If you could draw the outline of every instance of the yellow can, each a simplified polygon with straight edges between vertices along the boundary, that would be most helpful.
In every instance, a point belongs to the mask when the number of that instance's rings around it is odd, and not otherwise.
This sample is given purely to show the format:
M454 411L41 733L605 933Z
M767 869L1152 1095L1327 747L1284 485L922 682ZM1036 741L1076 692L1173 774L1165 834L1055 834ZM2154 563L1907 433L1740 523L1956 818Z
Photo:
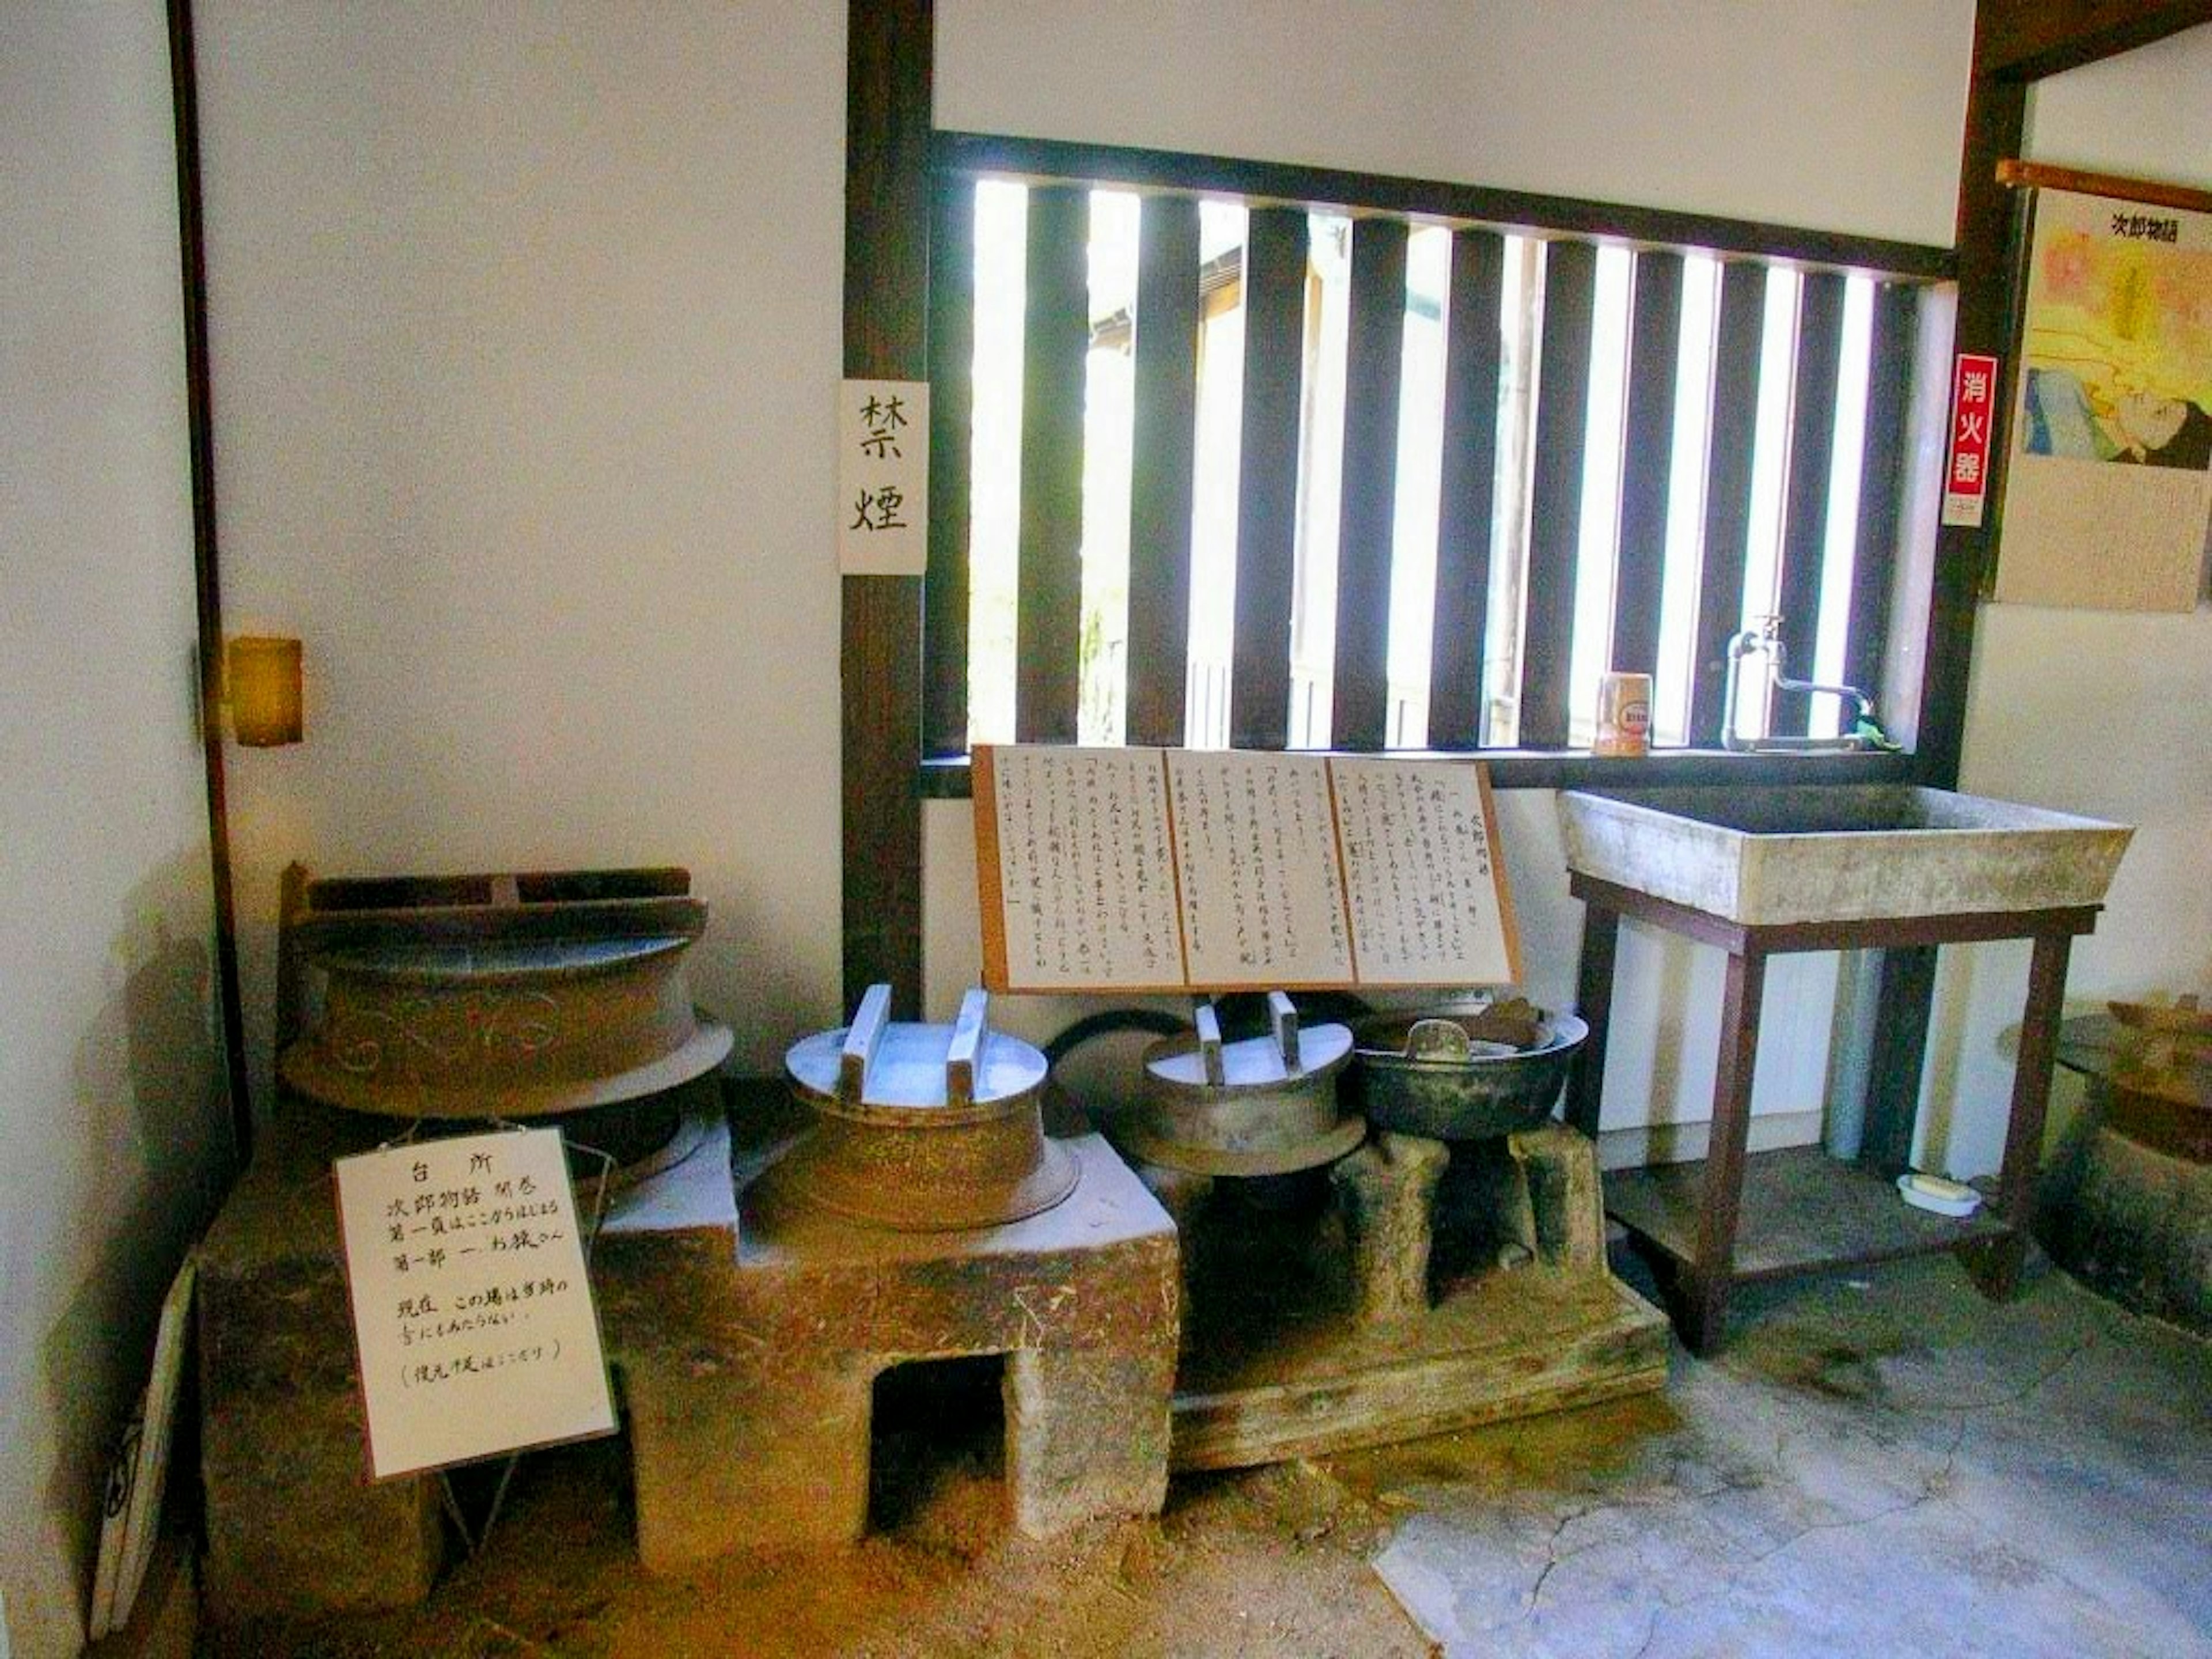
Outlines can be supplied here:
M1593 754L1602 757L1631 757L1648 754L1653 677L1644 672L1607 672L1600 682Z

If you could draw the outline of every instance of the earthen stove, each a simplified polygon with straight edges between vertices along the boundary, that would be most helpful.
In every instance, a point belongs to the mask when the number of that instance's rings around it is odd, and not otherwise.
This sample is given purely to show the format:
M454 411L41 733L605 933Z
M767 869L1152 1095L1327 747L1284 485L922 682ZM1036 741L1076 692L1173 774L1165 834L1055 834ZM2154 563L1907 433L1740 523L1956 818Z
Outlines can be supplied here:
M1155 1513L1164 1501L1177 1310L1176 1252L1170 1219L1102 1138L1047 1140L1040 1120L1044 1057L1028 1044L988 1030L985 994L971 992L952 1028L889 1022L889 987L873 988L850 1027L800 1042L787 1060L795 1093L817 1112L817 1127L744 1191L735 1296L750 1339L730 1372L732 1467L744 1470L744 1498L727 1520L732 1540L761 1544L836 1542L859 1537L866 1520L873 1382L895 1364L1003 1354L1009 1511L1019 1531L1042 1536L1101 1516Z
M849 1102L832 1085L826 1134L799 1140L787 1171L754 1180L793 1149L794 1114L782 1096L740 1099L736 1147L720 1085L708 1073L675 1084L653 1068L698 1036L653 950L595 950L595 961L659 963L610 1006L628 1038L556 1045L544 1025L516 1056L530 1077L456 1079L496 1042L465 1053L447 1040L454 1030L513 1034L520 1018L507 1002L458 990L426 1005L394 995L371 1011L438 1034L422 1060L390 1070L412 1044L386 1040L370 1052L339 1036L331 1014L379 991L333 1000L319 955L362 932L315 925L368 889L310 883L295 872L284 910L289 1078L307 1086L326 1064L382 1065L410 1097L458 1120L473 1085L494 1119L579 1091L598 1103L554 1120L593 1146L617 1138L632 1116L658 1123L607 1204L589 1269L629 1446L640 1559L650 1571L682 1571L746 1545L831 1542L858 1536L866 1517L872 1383L890 1364L957 1355L1005 1354L1010 1510L1022 1531L1045 1534L1097 1515L1155 1511L1164 1500L1176 1309L1176 1252L1169 1219L1102 1139L1043 1141L1034 1098L1042 1058L1022 1091L1002 1087L1024 1047L985 1031L979 1005L959 1030L968 1059L933 1116L963 1147L960 1160L910 1159L904 1183L868 1164L915 1121L868 1086L865 1054ZM446 1554L438 1475L365 1480L362 1411L330 1178L331 1159L374 1146L403 1124L290 1092L201 1251L199 1305L209 1613L218 1621L399 1607L427 1595ZM457 920L455 910L511 908L528 884L472 878L419 886L429 932L497 928L498 917ZM554 1046L573 1054L622 1052L659 1086L635 1102L619 1102L582 1066L562 1085ZM876 1006L878 1079L902 1088L918 1030L882 1024ZM372 933L398 926L403 886L380 884ZM535 919L525 927L536 951L562 930ZM661 908L681 890L628 896Z
M279 940L278 1042L284 1092L253 1159L201 1248L198 1286L209 1611L220 1620L405 1606L425 1595L445 1554L439 1475L424 1474L368 1484L355 1352L331 1179L331 1161L395 1138L523 1121L560 1127L578 1168L610 1194L591 1269L608 1351L631 1419L656 1425L693 1419L713 1353L732 1338L715 1320L736 1243L728 1136L716 1066L731 1047L731 1033L693 1012L682 959L707 922L681 869L310 882L298 866L287 872ZM710 1423L699 1419L690 1443L633 1434L641 1549L650 1562L686 1559L693 1542L681 1523L716 1486Z
M1376 1083L1371 1051L1356 1060L1340 1105L1335 1073L1353 1045L1340 1026L1297 1031L1285 997L1271 995L1269 1032L1222 1044L1202 1006L1198 1033L1152 1048L1144 1100L1115 1117L1114 1132L1179 1226L1187 1297L1170 1455L1176 1469L1236 1467L1387 1442L1657 1389L1666 1380L1665 1320L1609 1273L1595 1150L1582 1135L1548 1120L1574 1046L1551 1021L1501 1053L1509 1070L1537 1054L1545 1066L1504 1091L1468 1063L1470 1040L1453 1018L1423 1023L1422 1040L1443 1047L1437 1024L1452 1024L1456 1052L1416 1055L1417 1066L1459 1073L1455 1082L1424 1081L1411 1107L1395 1079Z

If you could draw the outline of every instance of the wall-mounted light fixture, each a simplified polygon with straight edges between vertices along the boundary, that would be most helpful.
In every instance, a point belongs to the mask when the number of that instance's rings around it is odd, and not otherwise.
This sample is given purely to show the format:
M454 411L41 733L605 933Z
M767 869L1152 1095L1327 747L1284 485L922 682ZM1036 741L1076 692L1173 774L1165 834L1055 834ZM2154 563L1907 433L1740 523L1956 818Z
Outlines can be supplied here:
M301 742L303 733L302 642L294 638L243 635L228 639L225 652L226 694L233 733L240 745L258 747L279 746Z

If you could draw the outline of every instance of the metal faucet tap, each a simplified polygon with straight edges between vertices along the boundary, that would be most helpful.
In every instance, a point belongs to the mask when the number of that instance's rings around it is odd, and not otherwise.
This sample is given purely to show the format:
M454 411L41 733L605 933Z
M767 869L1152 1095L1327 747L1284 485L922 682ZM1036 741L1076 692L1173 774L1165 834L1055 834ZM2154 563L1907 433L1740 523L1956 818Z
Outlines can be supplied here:
M1870 746L1857 726L1872 719L1872 699L1860 689L1844 684L1832 685L1788 678L1784 672L1785 651L1779 636L1779 618L1768 615L1757 628L1745 629L1731 637L1728 648L1724 688L1723 748L1732 751L1857 750ZM1832 738L1766 735L1776 690L1834 696L1848 703L1854 729ZM1760 655L1765 661L1759 734L1747 734L1740 730L1739 682L1744 658Z

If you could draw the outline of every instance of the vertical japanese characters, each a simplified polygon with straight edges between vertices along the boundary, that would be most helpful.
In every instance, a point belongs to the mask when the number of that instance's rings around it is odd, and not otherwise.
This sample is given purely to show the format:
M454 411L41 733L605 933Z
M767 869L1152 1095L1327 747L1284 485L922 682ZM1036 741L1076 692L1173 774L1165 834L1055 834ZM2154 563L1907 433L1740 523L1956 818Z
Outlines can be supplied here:
M1272 752L988 746L977 752L979 880L984 897L985 981L997 990L1127 990L1406 985L1459 987L1509 982L1518 971L1510 908L1492 843L1486 776L1478 764L1346 759Z
M420 1142L340 1159L334 1167L368 1431L371 1474L379 1479L528 1446L614 1431L611 1401L560 1133L544 1128Z

